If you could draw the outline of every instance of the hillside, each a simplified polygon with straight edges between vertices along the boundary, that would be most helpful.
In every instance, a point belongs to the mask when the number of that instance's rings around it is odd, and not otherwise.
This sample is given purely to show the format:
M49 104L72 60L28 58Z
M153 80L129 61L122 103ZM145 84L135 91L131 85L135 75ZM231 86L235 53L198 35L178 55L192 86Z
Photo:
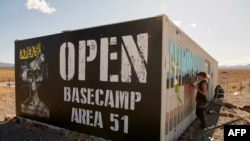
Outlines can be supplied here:
M246 65L242 65L228 66L219 66L219 69L250 69L250 64Z
M14 67L14 64L7 63L1 62L0 63L0 67Z

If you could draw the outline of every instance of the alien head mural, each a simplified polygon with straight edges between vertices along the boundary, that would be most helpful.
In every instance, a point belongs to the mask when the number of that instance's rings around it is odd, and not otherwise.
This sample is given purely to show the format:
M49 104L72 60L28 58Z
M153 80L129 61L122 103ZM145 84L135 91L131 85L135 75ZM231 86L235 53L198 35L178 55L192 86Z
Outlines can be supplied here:
M22 81L21 86L22 89L20 89L24 92L24 96L23 101L21 104L21 112L28 115L36 116L42 118L49 118L50 113L49 110L48 106L45 101L40 97L45 94L40 93L41 86L43 85L46 78L47 71L46 66L46 60L45 62L46 57L44 53L42 52L41 45L39 42L38 44L30 47L25 48L21 50L20 51L20 56L21 60L20 67L21 72L20 76Z

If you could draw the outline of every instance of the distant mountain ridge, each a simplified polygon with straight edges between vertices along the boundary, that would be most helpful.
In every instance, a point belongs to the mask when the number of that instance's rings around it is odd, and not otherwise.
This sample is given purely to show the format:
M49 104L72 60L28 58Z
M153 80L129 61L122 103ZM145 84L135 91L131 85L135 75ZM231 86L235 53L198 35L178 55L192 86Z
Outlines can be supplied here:
M14 67L14 64L8 63L0 62L0 67Z
M242 65L228 66L219 66L220 69L250 69L250 64L246 65Z

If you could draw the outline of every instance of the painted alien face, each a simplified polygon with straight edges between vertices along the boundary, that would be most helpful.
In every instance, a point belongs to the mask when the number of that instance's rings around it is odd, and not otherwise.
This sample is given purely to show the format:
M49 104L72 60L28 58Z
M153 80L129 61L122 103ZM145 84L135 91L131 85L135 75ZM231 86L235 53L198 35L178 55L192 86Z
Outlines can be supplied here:
M43 69L42 71L43 67L42 67L44 60L44 55L42 54L34 60L32 61L27 65L26 65L22 71L22 79L24 82L28 82L30 84L32 91L36 91L40 81L41 83L43 80Z

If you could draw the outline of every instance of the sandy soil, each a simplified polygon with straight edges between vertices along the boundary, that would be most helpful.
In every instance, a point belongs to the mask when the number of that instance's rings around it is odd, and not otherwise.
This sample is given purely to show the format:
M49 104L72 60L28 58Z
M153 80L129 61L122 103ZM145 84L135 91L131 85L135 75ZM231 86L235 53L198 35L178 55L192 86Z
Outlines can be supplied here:
M218 73L218 84L222 84L221 85L224 89L226 93L241 94L246 93L250 93L250 69L241 70L237 69L220 69Z
M0 82L9 81L14 81L15 73L14 75L15 71L14 68L4 68L0 67Z
M15 115L16 114L15 111L15 88L13 87L9 87L11 88L2 86L0 88L0 114L1 112L0 117L0 121L2 121L6 118L4 117L10 117Z

